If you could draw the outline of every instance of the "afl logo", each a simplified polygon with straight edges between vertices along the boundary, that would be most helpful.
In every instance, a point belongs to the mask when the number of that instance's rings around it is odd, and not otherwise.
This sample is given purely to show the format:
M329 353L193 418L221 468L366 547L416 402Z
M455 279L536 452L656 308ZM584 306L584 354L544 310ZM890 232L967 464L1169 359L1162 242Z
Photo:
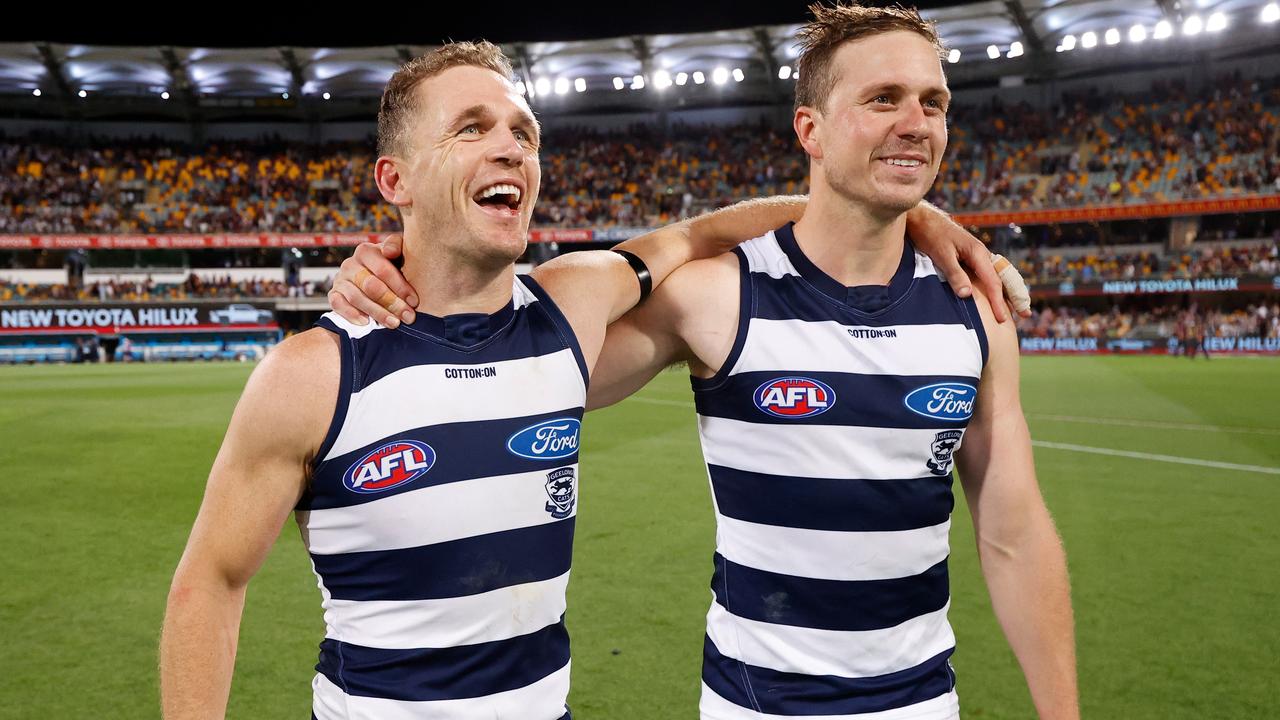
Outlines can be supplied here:
M962 383L948 382L933 384L919 388L909 393L904 399L904 403L908 409L919 415L941 420L954 421L968 420L973 414L976 390L974 386Z
M779 417L790 419L808 417L823 413L834 405L836 397L834 391L826 384L810 378L800 377L784 377L767 381L756 389L753 398L756 407L766 413Z
M427 444L411 440L401 440L385 444L374 450L351 466L343 477L343 483L348 489L358 493L369 494L381 492L409 483L429 471L436 459L435 451Z
M580 428L580 422L573 418L558 418L539 423L516 432L507 440L507 449L514 455L535 460L555 460L570 457L577 453Z

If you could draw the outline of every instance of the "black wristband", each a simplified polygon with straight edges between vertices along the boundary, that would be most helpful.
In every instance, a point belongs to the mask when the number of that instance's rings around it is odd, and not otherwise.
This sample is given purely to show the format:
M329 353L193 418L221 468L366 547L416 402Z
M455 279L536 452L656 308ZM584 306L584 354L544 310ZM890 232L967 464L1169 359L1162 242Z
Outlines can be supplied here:
M614 249L613 251L623 257L628 263L635 273L640 286L640 297L638 302L642 302L651 294L652 288L652 278L649 270L643 260L629 251Z

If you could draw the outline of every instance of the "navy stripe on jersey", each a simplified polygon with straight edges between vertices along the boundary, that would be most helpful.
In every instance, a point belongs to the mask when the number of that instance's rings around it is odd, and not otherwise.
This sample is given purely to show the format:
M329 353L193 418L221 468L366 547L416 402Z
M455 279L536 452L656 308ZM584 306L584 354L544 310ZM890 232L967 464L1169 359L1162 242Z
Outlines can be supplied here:
M315 668L350 695L373 697L404 701L431 701L478 697L525 687L564 667L570 660L569 638L562 620L530 634L504 640L449 648L388 649L372 648L326 639L321 644L320 660Z
M976 300L972 297L960 299L960 301L969 319L968 326L976 331L981 351L982 363L985 368L989 356L989 351L988 340L981 316L976 304ZM998 301L1003 302L1003 297Z
M340 329L329 319L323 317L315 324L336 335L340 354L340 386L334 413L322 444L314 457L318 459L324 458L337 440L345 421L350 402L350 396L358 370L353 360L351 342L346 332Z
M918 575L895 579L847 581L807 578L770 572L748 567L728 560L717 552L712 587L717 602L735 616L762 622L837 631L860 631L884 629L941 609L949 600L947 565L945 560Z
M560 310L558 306L540 284L529 275L521 275L520 279L528 290L539 300L538 306L549 316L554 319L554 326L564 345L570 347L577 361L585 383L589 386L590 374L581 347L571 329L571 325Z
M858 426L912 429L949 429L963 426L969 419L948 420L925 416L912 411L906 404L906 395L920 388L946 382L964 384L975 389L965 399L970 402L975 400L976 388L972 376L915 375L911 376L804 371L802 376L826 383L834 392L837 402L824 412L806 417L781 419L785 424ZM695 393L695 404L698 415L774 425L779 424L779 418L763 411L755 405L755 395L758 388L765 383L796 374L779 371L735 372L717 393Z
M563 349L565 341L542 303L534 303L515 310L511 321L503 328L479 343L466 347L453 344L442 339L414 329L414 325L402 325L394 330L378 330L351 340L355 361L361 370L357 391L397 371L425 364L423 358L431 357L430 364L456 366L480 365L552 354ZM420 321L439 320L420 316ZM368 348L377 348L370 354Z
M880 712L923 702L950 692L954 686L954 677L947 662L953 651L949 649L917 666L881 676L858 678L796 674L750 665L723 655L708 636L704 642L703 681L722 698L744 707L751 707L764 714L785 716L846 715ZM750 687L750 694L743 688Z
M972 329L972 321L963 310L948 286L935 276L915 277L908 293L886 309L868 314L815 291L804 279L794 275L787 275L777 279L758 272L750 274L756 286L755 306L753 317L766 320L790 320L823 321L833 319L833 312L844 324L872 327L882 327L900 325L930 325L951 322L961 323Z
M744 521L774 526L845 532L878 532L911 530L938 525L947 521L954 507L951 476L885 480L833 479L769 475L709 464L711 482L718 510L724 516Z
M392 438L384 438L361 448L326 461L315 472L311 485L297 507L301 510L314 510L353 506L428 487L473 479L543 470L548 471L578 462L578 454L556 459L535 460L518 456L508 450L506 443L513 434L544 421L562 417L581 418L581 407L549 413L508 419L441 424L402 432ZM348 469L374 449L394 440L406 439L424 442L436 452L436 461L425 474L411 482L376 493L357 493L346 488L342 480Z
M473 595L505 587L555 578L569 571L575 519L570 518L552 523L403 549L347 553L335 555L311 554L316 571L324 578L325 587L334 599L364 601L440 599ZM406 572L406 568L416 568L415 572Z
M738 320L735 340L727 357L718 371L709 378L689 377L694 390L711 390L719 388L730 374L744 348L747 334L745 330L753 313L750 264L742 248L735 248L732 252L737 258L739 265L739 297Z

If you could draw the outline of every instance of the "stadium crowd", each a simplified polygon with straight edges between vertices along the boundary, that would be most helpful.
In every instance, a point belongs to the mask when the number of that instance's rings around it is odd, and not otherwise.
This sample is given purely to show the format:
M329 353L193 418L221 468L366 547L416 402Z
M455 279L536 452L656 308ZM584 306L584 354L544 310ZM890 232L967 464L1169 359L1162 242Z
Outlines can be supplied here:
M1146 310L1125 309L1119 306L1100 312L1065 306L1047 306L1035 308L1031 317L1018 319L1018 333L1024 337L1049 338L1091 338L1108 339L1131 338L1158 339L1176 338L1182 340L1192 336L1217 337L1253 337L1280 338L1280 302L1263 303L1231 310L1203 309L1193 304L1188 308L1165 304Z
M158 283L149 277L139 281L106 280L74 285L61 283L55 284L12 283L0 279L0 302L46 301L97 302L175 301L198 299L228 299L324 296L329 290L329 282L306 282L288 283L260 278L234 280L228 275L205 280L193 272L182 283Z
M1253 81L1236 76L1217 79L1205 93L1193 93L1182 82L1158 83L1141 95L1091 93L1067 96L1051 111L999 100L952 109L950 150L930 198L952 211L1054 207L1280 192L1280 77ZM0 141L0 233L177 232L382 232L397 226L394 211L382 201L372 181L373 143L335 143L306 146L276 140L213 143L196 149L158 140L101 140L75 144L47 136ZM654 226L745 197L805 192L807 167L790 129L753 123L731 127L676 126L664 131L645 125L608 133L580 127L548 133L544 143L542 193L534 225L567 227Z
M1076 257L1067 257L1032 248L1017 263L1018 270L1032 284L1067 281L1086 283L1114 280L1185 278L1280 274L1280 241L1248 247L1221 247L1189 248L1180 254L1143 251L1131 253L1105 248Z

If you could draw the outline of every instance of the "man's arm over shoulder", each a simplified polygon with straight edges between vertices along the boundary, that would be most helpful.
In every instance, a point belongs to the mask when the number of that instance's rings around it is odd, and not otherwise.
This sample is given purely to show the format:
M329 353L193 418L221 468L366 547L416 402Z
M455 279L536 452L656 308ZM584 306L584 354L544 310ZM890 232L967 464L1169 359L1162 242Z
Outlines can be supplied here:
M803 197L780 197L747 201L704 215L667 226L624 242L615 248L634 254L645 263L656 291L672 272L686 263L719 256L744 241L756 237L799 217L807 203ZM635 272L620 254L608 251L568 252L534 269L533 277L547 289L572 326L591 367L604 339L606 325L616 320L640 301L640 288Z
M663 368L678 362L688 362L694 375L709 376L716 372L732 348L736 336L739 302L739 260L732 252L717 257L694 261L675 270L651 298L608 326L608 332L594 370L588 396L588 410L616 403L643 387Z
M309 465L323 441L336 406L341 368L338 339L328 331L316 329L293 336L272 350L253 372L239 401L211 471L201 506L169 592L160 650L162 702L164 718L220 718L224 715L232 674L246 586L261 565L305 487Z
M960 477L973 520L982 569L999 622L1021 666L1040 718L1071 720L1079 718L1072 611L1064 550L1037 484L1030 438L1019 398L1018 343L1013 323L997 323L985 296L980 291L974 295L988 339L989 356L980 384L976 407L957 457Z

